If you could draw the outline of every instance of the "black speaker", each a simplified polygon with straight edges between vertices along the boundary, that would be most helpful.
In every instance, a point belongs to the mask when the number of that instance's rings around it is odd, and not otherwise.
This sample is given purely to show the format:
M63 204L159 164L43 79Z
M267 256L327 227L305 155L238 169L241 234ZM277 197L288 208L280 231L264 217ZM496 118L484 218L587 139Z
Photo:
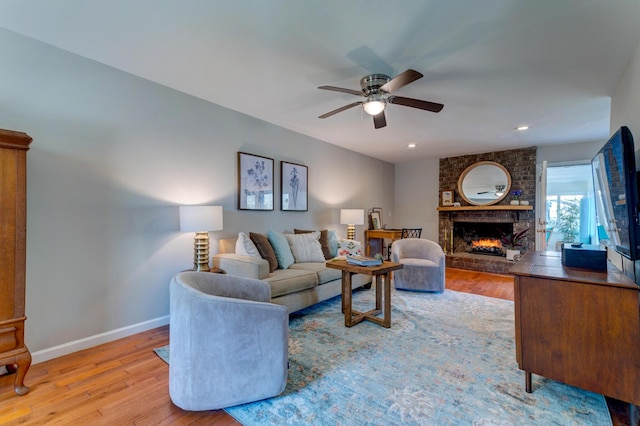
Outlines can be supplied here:
M587 245L585 244L578 246L573 245L569 243L562 243L562 263L564 266L584 269L603 272L607 272L607 253L605 249L597 245Z

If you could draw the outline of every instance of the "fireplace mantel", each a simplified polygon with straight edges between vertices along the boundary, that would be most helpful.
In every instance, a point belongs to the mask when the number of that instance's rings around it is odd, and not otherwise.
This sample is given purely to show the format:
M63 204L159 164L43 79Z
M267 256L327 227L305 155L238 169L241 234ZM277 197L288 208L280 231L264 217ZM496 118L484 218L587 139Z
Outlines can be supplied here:
M495 205L483 206L477 205L479 206L450 206L438 207L437 210L442 212L463 211L471 211L494 210L503 210L520 211L524 211L533 210L533 206L529 205L528 206L516 205Z

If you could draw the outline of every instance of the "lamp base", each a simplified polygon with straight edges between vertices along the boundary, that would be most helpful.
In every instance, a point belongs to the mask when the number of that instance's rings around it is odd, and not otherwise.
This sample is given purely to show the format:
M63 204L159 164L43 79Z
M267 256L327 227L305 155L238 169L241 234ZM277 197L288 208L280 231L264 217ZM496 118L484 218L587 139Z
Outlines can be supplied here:
M193 271L208 272L210 271L209 262L209 236L208 232L196 232L194 240L194 264Z
M347 228L347 239L351 240L355 240L355 225L353 225L349 224Z

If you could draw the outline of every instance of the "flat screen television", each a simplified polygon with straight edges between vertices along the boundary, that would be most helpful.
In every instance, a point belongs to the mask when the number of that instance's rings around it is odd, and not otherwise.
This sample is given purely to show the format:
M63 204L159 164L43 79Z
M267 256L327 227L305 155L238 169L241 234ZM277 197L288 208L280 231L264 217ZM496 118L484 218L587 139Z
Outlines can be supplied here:
M624 125L617 131L611 137L592 160L598 233L603 242L625 257L633 261L640 259L640 225L638 203L638 187L634 143L631 131Z

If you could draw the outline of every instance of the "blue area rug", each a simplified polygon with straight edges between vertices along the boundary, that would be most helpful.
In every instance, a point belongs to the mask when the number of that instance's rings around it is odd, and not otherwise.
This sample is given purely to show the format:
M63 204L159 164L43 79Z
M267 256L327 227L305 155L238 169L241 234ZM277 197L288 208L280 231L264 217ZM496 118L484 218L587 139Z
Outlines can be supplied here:
M226 409L228 413L244 425L546 425L611 425L611 420L603 396L534 375L532 395L524 391L524 373L518 369L515 357L513 302L450 291L439 294L393 291L392 296L392 328L388 329L366 322L346 329L339 296L291 316L289 352L290 368L287 386L283 394L275 398ZM354 309L369 310L374 303L374 291L359 291L354 294Z

